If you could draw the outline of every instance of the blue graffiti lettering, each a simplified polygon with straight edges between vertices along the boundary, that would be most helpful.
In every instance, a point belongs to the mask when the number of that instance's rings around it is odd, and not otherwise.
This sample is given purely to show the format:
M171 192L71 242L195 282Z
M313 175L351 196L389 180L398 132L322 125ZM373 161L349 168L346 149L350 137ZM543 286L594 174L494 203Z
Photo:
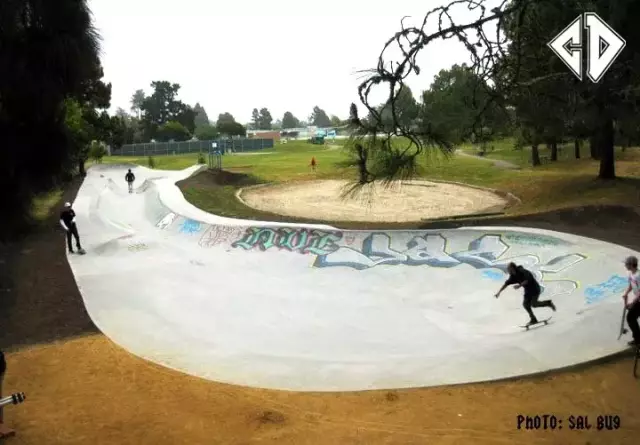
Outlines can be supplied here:
M406 244L405 249L399 250L392 247L392 238L386 233L373 233L363 240L361 251L351 247L341 246L334 251L317 257L313 265L320 268L331 267L347 267L359 270L367 269L381 265L394 265L427 266L439 268L449 268L464 264L480 269L494 269L483 274L486 278L499 279L506 273L508 263L514 262L523 266L532 272L537 281L541 283L542 292L546 296L570 293L578 287L576 282L568 280L559 280L543 283L543 274L554 274L566 269L587 258L580 254L569 254L556 257L542 264L536 255L523 255L515 257L503 257L509 248L499 235L484 235L470 242L467 250L447 254L447 239L439 233L414 237Z
M505 279L505 275L504 274L494 270L489 269L491 270L486 270L481 273L484 277L494 281L501 281Z
M614 294L623 292L628 284L628 278L617 275L615 275L610 277L607 281L591 286L585 289L585 299L587 304L593 304L603 300L608 297Z
M180 226L180 230L179 228L180 233L192 234L199 233L201 229L201 223L190 219L186 219Z

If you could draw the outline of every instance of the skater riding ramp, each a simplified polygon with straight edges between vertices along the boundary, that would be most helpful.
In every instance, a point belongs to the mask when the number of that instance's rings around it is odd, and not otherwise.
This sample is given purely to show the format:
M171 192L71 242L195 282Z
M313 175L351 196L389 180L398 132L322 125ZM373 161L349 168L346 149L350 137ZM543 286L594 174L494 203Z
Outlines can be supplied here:
M74 204L87 255L68 257L88 311L98 328L117 344L142 358L203 378L240 385L302 391L341 391L414 387L493 380L535 373L591 361L623 350L627 339L617 340L622 310L620 296L627 284L622 261L633 252L623 247L569 234L515 227L483 227L422 231L344 231L325 225L302 225L236 220L210 215L187 204L174 183L197 171L196 167L178 173L137 168L135 193L126 193L125 167L114 169L91 168ZM544 289L540 300L553 299L559 311L535 307L538 318L553 316L550 323L525 331L519 327L529 319L522 306L522 290L506 289L498 300L493 297L506 278L506 266L511 260L531 270Z

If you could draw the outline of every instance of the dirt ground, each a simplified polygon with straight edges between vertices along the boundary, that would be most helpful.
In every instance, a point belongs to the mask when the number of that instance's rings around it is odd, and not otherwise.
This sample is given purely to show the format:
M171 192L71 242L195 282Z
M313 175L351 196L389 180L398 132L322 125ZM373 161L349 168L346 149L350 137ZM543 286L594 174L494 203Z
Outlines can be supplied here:
M410 181L388 188L378 185L366 187L354 196L342 197L349 183L342 180L322 180L261 186L241 191L241 198L246 205L258 210L296 217L336 221L353 221L402 222L499 211L503 210L507 204L506 200L490 191L453 184L424 181Z
M17 436L7 440L6 444L79 444L163 445L168 444L281 444L285 445L420 444L604 444L637 444L640 436L640 381L631 377L633 358L627 354L602 364L586 366L576 370L502 382L421 389L351 393L297 393L246 388L205 381L159 367L126 353L98 332L89 319L65 257L63 242L53 216L47 229L0 251L0 347L7 353L8 368L4 386L5 394L22 391L27 395L26 403L5 408L5 422L17 430ZM640 216L633 210L614 207L600 207L550 213L527 218L493 220L491 224L524 225L577 233L623 244L640 251ZM554 415L563 421L561 430L518 430L517 415ZM597 415L611 415L620 417L620 428L597 430ZM589 415L590 430L571 430L570 416ZM75 190L68 190L61 202L71 199ZM488 225L487 220L463 223Z

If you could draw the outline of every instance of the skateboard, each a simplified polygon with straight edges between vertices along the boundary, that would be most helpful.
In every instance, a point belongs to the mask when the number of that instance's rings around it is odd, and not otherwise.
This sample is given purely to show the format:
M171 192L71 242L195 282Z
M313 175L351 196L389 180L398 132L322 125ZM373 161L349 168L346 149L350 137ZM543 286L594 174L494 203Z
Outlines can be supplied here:
M538 326L542 324L547 325L549 321L553 317L548 317L550 318L543 319L538 321L537 323L528 325L520 326L520 327L525 329L527 331L532 327Z
M626 312L627 310L626 305L623 309L621 321L619 334L618 337L618 341L623 335L627 334L628 331L627 330L624 326Z
M71 253L76 253L80 255L85 255L86 253L87 252L83 249L78 249L80 250L77 250Z

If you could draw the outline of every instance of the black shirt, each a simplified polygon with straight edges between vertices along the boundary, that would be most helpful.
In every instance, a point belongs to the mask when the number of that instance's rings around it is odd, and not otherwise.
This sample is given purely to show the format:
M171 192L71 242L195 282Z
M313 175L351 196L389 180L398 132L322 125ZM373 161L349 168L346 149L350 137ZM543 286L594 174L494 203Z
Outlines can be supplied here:
M505 286L516 284L522 284L525 280L527 283L523 286L525 295L532 295L539 294L541 290L539 284L534 277L532 273L521 266L517 266L515 274L509 276L505 283Z
M132 172L128 172L125 177L125 180L128 182L133 182L135 179L135 177L133 173Z
M60 213L60 218L64 223L67 227L69 227L73 224L75 224L73 221L76 215L73 209L66 209Z

